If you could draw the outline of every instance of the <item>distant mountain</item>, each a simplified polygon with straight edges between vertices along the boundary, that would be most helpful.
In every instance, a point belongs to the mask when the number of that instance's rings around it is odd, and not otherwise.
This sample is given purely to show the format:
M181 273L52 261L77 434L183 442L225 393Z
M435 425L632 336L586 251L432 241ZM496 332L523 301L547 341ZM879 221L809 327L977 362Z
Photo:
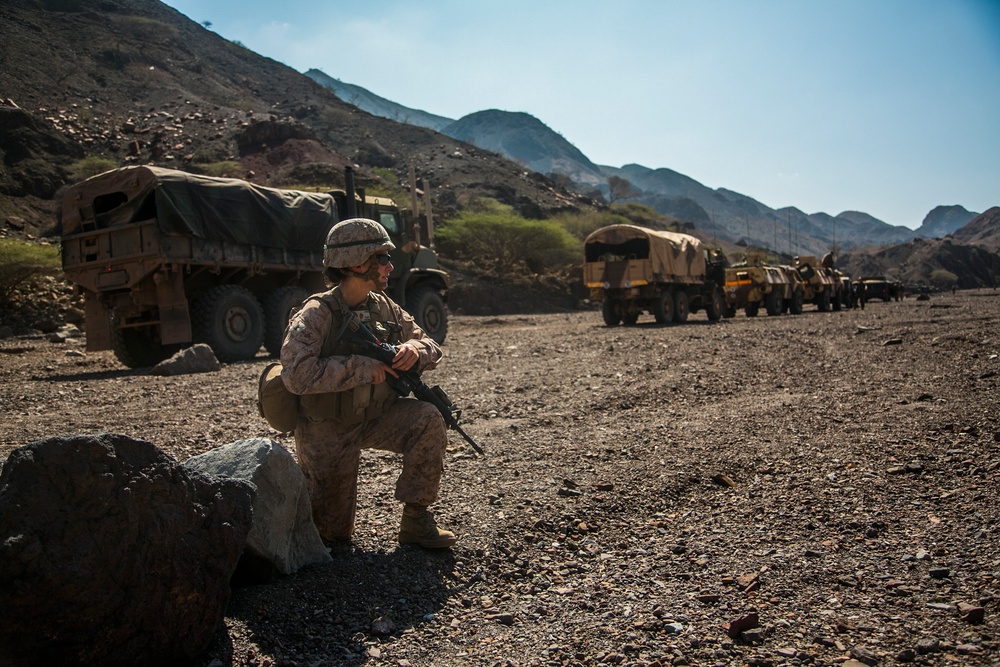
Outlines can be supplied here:
M954 232L965 225L978 215L958 205L951 206L937 206L926 215L921 225L916 231L916 235L925 238L943 237Z
M597 186L606 183L606 178L598 167L571 143L533 116L527 113L486 110L467 115L442 129L445 135L503 155L520 163L531 170L544 174L558 173L567 176L577 183L588 186Z
M566 139L529 113L492 110L476 112L451 123L441 117L407 108L379 97L358 86L343 83L316 70L310 70L307 75L333 90L338 97L374 115L435 129L452 138L504 156L536 172L570 178L584 191L609 193L608 178L615 176L626 179L637 189L633 201L649 206L660 213L694 223L709 236L722 240L773 249L789 255L806 254L820 255L835 246L841 250L906 242L918 236L933 238L953 232L977 215L959 206L939 206L928 214L919 230L890 225L866 213L848 210L835 216L821 212L808 214L794 207L772 209L749 196L724 188L712 189L687 176L667 168L654 169L636 164L628 164L619 168L595 164Z
M995 250L1000 250L1000 207L992 207L976 217L953 233L954 238L965 243L974 244L981 244Z
M303 74L325 87L331 89L338 99L354 106L372 115L411 125L428 128L439 132L445 127L454 122L452 119L407 107L379 96L357 85L346 83L329 76L317 69L310 69Z

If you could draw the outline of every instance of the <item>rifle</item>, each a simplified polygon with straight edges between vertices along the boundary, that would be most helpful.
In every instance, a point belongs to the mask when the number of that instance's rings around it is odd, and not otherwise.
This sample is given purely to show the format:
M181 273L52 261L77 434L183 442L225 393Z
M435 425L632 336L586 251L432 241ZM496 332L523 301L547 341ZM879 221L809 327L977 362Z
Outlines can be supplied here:
M413 394L415 398L431 403L438 409L448 426L459 433L480 455L485 456L485 451L459 426L458 419L461 415L461 410L456 408L444 390L438 386L431 387L422 381L417 373L408 370L392 369L399 375L395 378L387 372L385 380L389 386L402 396ZM345 336L355 353L375 359L390 366L399 348L381 340L364 325L353 312L345 321L337 336L337 340Z

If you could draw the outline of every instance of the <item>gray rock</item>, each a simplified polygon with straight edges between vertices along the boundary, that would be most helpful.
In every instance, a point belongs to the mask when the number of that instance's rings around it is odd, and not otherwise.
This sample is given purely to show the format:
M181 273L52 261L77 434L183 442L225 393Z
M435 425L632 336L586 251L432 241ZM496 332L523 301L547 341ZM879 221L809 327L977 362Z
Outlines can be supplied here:
M278 443L265 437L234 442L189 459L184 463L185 467L206 474L243 480L255 485L253 524L247 539L245 552L240 568L242 577L251 580L266 579L273 575L289 575L306 566L333 561L330 553L324 545L312 520L311 507L303 474L292 456Z
M203 344L197 344L178 352L169 358L159 363L150 370L150 374L157 375L172 376L208 372L215 372L221 370L221 365L210 346Z
M50 438L14 450L4 463L0 478L0 663L24 666L63 664L142 665L185 665L205 651L222 621L231 592L229 583L251 525L252 486L233 480L214 480L189 472L149 442L108 433Z

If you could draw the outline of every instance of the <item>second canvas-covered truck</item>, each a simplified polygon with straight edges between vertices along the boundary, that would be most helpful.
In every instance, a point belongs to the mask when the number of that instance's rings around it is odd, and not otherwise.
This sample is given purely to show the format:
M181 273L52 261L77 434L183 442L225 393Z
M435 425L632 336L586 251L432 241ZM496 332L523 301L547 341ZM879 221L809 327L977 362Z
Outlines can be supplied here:
M270 354L278 354L290 310L309 295L326 289L322 256L327 231L339 220L359 215L381 221L397 248L391 252L394 268L387 293L406 306L430 335L443 341L447 326L445 305L448 275L439 269L434 252L412 241L394 204L389 200L356 196L350 171L346 192L313 193L267 188L236 179L209 178L179 171L143 166L117 169L94 176L67 189L61 203L62 263L66 275L84 294L87 350L112 349L120 361L130 367L151 366L193 343L207 343L221 362L252 359L263 345Z
M689 313L704 309L709 320L715 321L721 318L724 305L723 287L725 260L721 255L712 255L699 238L684 234L655 230L628 224L615 224L593 231L585 240L583 278L593 300L602 302L603 319L608 326L635 324L641 312L649 311L658 323L685 322Z

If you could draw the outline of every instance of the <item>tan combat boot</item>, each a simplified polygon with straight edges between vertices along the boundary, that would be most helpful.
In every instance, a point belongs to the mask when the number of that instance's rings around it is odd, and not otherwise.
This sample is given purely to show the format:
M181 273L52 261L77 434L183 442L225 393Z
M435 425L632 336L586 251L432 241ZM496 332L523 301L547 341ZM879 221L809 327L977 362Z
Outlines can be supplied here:
M408 503L404 506L398 539L400 545L411 544L417 544L427 549L447 548L453 546L457 541L456 536L450 531L444 530L438 527L432 513L424 506Z

